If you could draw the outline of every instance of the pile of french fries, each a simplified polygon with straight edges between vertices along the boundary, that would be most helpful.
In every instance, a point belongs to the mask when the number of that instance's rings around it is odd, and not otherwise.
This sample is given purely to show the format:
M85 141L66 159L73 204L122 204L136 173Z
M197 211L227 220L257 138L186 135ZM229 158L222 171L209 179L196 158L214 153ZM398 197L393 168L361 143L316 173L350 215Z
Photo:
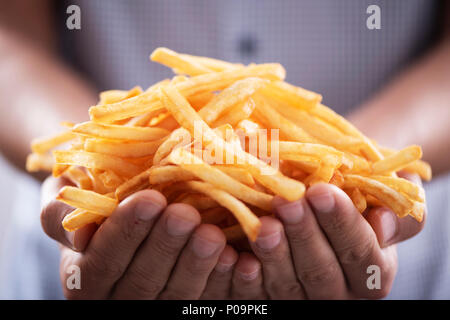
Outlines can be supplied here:
M54 176L67 178L74 185L61 188L57 199L73 207L73 211L64 218L63 225L66 230L72 231L92 223L100 224L113 213L120 202L130 195L144 189L155 189L165 195L169 203L178 202L194 206L200 212L203 223L212 223L222 228L230 242L245 238L255 241L260 229L259 216L274 214L270 203L276 194L292 202L302 198L307 187L321 182L334 184L346 192L361 213L371 206L387 206L400 217L410 215L418 221L422 221L425 204L424 192L421 187L397 176L396 172L402 170L418 174L425 180L431 180L431 169L427 163L420 160L422 153L420 147L414 145L398 151L382 147L365 136L346 120L321 103L321 95L284 82L285 69L278 63L241 65L209 58L177 53L165 48L158 48L151 54L150 59L174 69L175 77L157 83L146 90L136 87L128 91L114 90L101 92L99 104L89 109L90 121L78 124L64 123L65 131L54 136L33 140L31 147L32 151L27 160L27 169L31 172L43 170L51 171Z

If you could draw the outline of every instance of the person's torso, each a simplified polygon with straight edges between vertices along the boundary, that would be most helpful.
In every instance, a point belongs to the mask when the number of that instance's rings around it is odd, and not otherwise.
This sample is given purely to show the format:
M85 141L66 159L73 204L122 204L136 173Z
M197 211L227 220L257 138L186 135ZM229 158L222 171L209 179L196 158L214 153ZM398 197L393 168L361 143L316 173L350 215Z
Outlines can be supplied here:
M280 62L287 68L287 81L321 93L324 97L324 102L339 112L344 113L355 107L381 86L430 43L435 33L437 3L429 0L398 0L394 1L330 0L287 1L253 0L242 1L194 0L134 1L110 0L107 4L100 0L79 0L78 4L81 10L81 31L69 31L71 55L76 59L79 66L89 74L102 90L114 88L127 89L135 85L147 86L171 75L170 70L155 63L150 63L148 57L153 49L162 46L178 51L238 62ZM365 24L369 14L365 13L370 4L377 4L381 10L381 30L369 30Z

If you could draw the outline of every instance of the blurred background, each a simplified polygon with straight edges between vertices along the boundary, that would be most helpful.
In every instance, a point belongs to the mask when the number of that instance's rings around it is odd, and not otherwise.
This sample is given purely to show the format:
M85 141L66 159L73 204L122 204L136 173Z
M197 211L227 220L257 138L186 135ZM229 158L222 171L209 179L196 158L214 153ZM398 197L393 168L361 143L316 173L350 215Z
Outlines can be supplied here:
M62 1L0 0L0 298L62 298L58 277L58 254L56 244L45 237L39 225L41 176L31 176L24 172L25 159L31 138L55 132L60 121L87 121L87 108L96 103L98 90L128 89L136 85L145 87L171 75L169 69L149 61L148 55L157 47L163 46L179 52L212 57L240 63L281 62L287 70L287 81L322 94L324 103L339 113L348 116L363 132L387 146L400 148L410 144L420 144L424 151L424 159L431 163L435 177L426 187L429 213L425 230L413 239L399 245L399 271L390 298L450 298L449 182L450 130L448 124L450 116L450 7L447 1L417 0L377 1L356 0L286 1L264 0L230 1L208 0L166 0L154 1L96 0ZM380 10L380 29L369 29L369 5L376 5ZM79 28L71 29L79 8ZM78 9L67 11L71 5L76 5Z

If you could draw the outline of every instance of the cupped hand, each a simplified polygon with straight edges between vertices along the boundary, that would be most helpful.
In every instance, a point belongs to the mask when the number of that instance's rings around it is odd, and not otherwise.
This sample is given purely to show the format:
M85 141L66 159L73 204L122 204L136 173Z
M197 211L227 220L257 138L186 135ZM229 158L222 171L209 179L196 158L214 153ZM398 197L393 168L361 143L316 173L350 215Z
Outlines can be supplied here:
M361 215L355 207L350 199L341 189L329 184L317 184L308 189L305 198L294 202L288 202L281 198L276 197L273 203L278 219L270 217L261 217L262 229L258 238L251 246L254 254L241 254L236 265L231 293L232 297L247 299L269 298L276 299L348 299L363 298L376 299L384 297L390 292L397 269L397 252L394 244L414 236L423 228L424 222L419 223L410 217L400 219L393 212L386 208L374 208ZM375 271L368 266L378 266L380 273L380 288L368 284L368 279ZM417 176L403 176L417 182ZM251 290L241 290L241 288L251 288Z
M98 228L92 224L70 234L61 227L62 218L74 208L54 200L57 191L68 182L62 179L49 178L44 184L43 195L44 208L41 215L43 227L47 234L61 243L61 278L66 298L103 299L107 298L130 299L310 299L382 298L389 293L397 268L397 256L394 244L417 234L423 227L423 223L418 223L410 217L399 219L388 208L374 208L361 215L345 193L334 185L320 184L309 188L304 199L290 203L276 196L273 203L277 218L261 217L261 232L256 242L251 244L252 252L237 253L231 246L226 245L223 233L216 226L200 224L200 216L194 208L183 204L174 204L167 206L165 198L158 192L149 190L138 192L122 202L112 216ZM65 285L70 274L65 271L74 264L81 268L82 290L70 290ZM368 288L367 281L370 275L367 267L376 265L380 271L380 288ZM409 176L410 180L417 181L417 177Z
M61 224L63 217L74 209L54 199L57 193L68 182L63 179L48 178L43 185L41 222L45 232L60 243L61 253L60 276L65 296L70 299L197 299L204 293L220 298L220 292L226 292L231 280L227 277L237 259L237 254L231 247L227 246L223 232L217 226L200 224L200 215L193 207L182 204L167 205L166 199L158 192L150 190L140 191L122 201L113 214L100 226L90 225L71 233L65 231ZM66 284L74 265L78 266L80 271L81 288L70 289Z

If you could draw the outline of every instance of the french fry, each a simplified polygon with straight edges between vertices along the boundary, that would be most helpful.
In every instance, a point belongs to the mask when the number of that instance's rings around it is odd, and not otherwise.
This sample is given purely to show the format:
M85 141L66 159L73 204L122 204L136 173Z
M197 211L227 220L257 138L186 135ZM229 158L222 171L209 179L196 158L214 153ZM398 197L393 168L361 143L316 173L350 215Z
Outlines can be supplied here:
M113 191L113 189L108 187L104 185L103 181L100 176L104 171L104 170L90 168L86 168L86 172L92 182L93 187L92 190L93 191L100 194L104 195L109 193Z
M207 57L194 56L186 54L179 54L183 57L187 59L190 59L207 67L207 68L216 72L221 72L221 71L238 69L243 67L243 65L239 64L232 63L221 60L211 58Z
M171 183L176 182L193 180L196 176L192 173L180 167L169 165L161 166L154 167L150 169L149 182L151 185L155 185L162 184L170 182Z
M360 213L362 213L366 210L367 206L367 200L358 188L356 188L352 190L350 194L350 197L353 203Z
M228 193L220 189L216 188L209 183L193 181L185 182L185 184L193 190L203 193L207 195L232 212L242 227L245 233L251 241L255 241L259 232L261 225L261 223L257 217L240 201Z
M55 162L51 155L46 154L42 154L32 153L27 156L26 163L26 170L29 172L47 171L52 172Z
M413 173L417 173L420 177L426 181L430 181L432 178L432 170L430 164L424 161L420 160L416 160L411 163L410 164L405 166L402 170L404 170L407 172Z
M168 119L172 117L171 116L169 112L164 112L154 117L148 122L147 126L152 127L160 127L164 129L169 130L169 129L161 125Z
M263 94L280 99L282 101L299 109L307 109L314 108L317 104L321 102L322 98L320 94L298 87L294 86L282 81L274 81L269 85L265 87L261 90Z
M58 163L54 163L53 167L52 172L53 177L57 178L63 175L70 166L71 165L67 165Z
M431 166L427 163L424 161L420 160L416 160L405 166L402 170L412 173L417 173L420 177L426 181L430 181L432 177L432 173ZM384 156L389 156L395 153L396 151L392 149L384 147L379 147L380 150Z
M110 90L104 91L100 93L100 99L99 104L109 104L118 102L134 96L138 95L142 92L142 88L140 86L136 86L131 89L127 91L125 90Z
M250 77L258 77L270 80L277 80L284 79L285 75L285 70L280 64L262 64L234 70L227 70L220 72L206 74L193 77L186 81L177 84L173 86L185 96L189 96L204 92L212 92L223 89L238 80ZM111 122L117 120L129 118L163 108L158 97L153 91L149 91L117 103L106 105L100 105L94 106L89 109L89 113L92 120L96 122Z
M319 141L306 132L306 131L299 127L276 111L263 99L256 95L253 98L257 105L253 113L257 120L268 128L276 128L280 130L280 136L288 140L309 143L319 143Z
M201 92L201 93L189 96L187 99L194 109L198 110L207 105L207 104L217 95L212 92L207 91L205 92Z
M79 188L86 190L92 190L93 186L92 182L88 175L85 171L78 167L74 166L70 166L64 173L64 176L67 178Z
M35 139L31 142L31 148L34 153L40 154L44 154L54 148L58 146L75 138L75 135L70 131L67 131L54 135L50 137Z
M150 169L148 169L126 181L116 188L115 193L115 197L120 201L121 201L130 195L136 192L146 189L150 185L149 182Z
M376 207L380 207L384 206L382 202L375 197L369 194L365 194L366 201L368 206Z
M192 59L183 56L169 49L165 48L156 48L150 56L150 60L153 61L158 62L171 68L175 68L177 71L177 73L186 74L192 76L209 73L213 71L201 64Z
M297 110L290 106L282 105L284 106L278 108L281 115L291 120L296 125L304 130L313 137L326 144L342 150L346 150L354 152L358 152L362 148L364 144L362 140L358 138L350 136L346 136L322 120L310 115L309 113L303 110Z
M155 153L153 160L153 165L159 165L162 159L169 155L173 148L177 147L181 147L186 145L190 143L192 139L190 133L186 129L182 128L178 128L170 134L170 135L159 147Z
M152 126L151 123L153 120L165 114L168 114L162 109L158 109L158 110L137 116L132 118L126 122L125 126L132 126L139 127Z
M221 91L218 95L211 99L212 100L197 113L205 122L210 124L217 120L220 115L235 105L244 102L260 88L267 84L267 81L260 78L255 78L251 77L236 81L230 86Z
M310 186L314 184L323 182L324 183L329 183L333 176L335 171L335 167L327 165L328 164L320 164L313 174L308 177L304 182L306 184L310 185Z
M235 197L264 210L271 210L272 206L271 203L273 196L257 191L238 181L232 178L220 170L214 167L209 165L199 158L182 148L177 148L171 152L168 158L170 162L174 163L202 180L209 183L217 188L224 190Z
M116 208L118 204L118 201L107 196L101 195L95 192L87 190L82 190L78 188L66 186L61 189L56 198L56 199L69 205L76 208L82 209L93 212L97 214L105 216L109 216Z
M159 128L141 127L130 127L118 125L106 124L102 124L91 122L85 122L75 126L72 130L73 132L89 136L104 138L109 139L129 140L142 141L151 141L160 139L170 134L170 132L164 129Z
M136 175L142 171L140 167L132 164L118 157L101 154L82 151L69 151L57 150L53 153L57 164L69 165L73 165L96 169L111 170L123 176L128 177Z
M131 141L126 143L115 140L111 140L95 138L86 139L84 149L89 152L92 152L104 154L111 155L123 158L136 158L143 157L155 154L155 153L159 146L163 143L165 139L161 139L153 141L143 142L139 142Z
M411 199L417 201L421 202L425 202L425 192L421 187L414 183L402 178L391 177L387 176L376 176L372 175L370 178L378 181L402 193Z
M82 209L76 209L64 217L62 224L65 230L71 232L92 223L96 223L100 219L104 217L98 214Z
M292 160L296 160L300 158L300 156L305 156L317 158L321 162L328 166L336 168L341 165L344 154L340 151L328 146L320 144L304 143L288 141L278 141L279 155L280 159Z
M364 158L360 156L353 154L349 152L344 152L344 155L342 160L343 166L342 168L347 174L348 172L362 174L368 175L371 171L371 166L369 162ZM343 163L351 163L351 166L346 165L345 167Z
M324 105L319 103L313 108L308 109L308 112L325 121L329 123L338 129L345 134L351 136L362 139L364 142L363 150L366 156L372 161L377 161L383 159L384 157L371 141L366 137L353 125L343 117L334 112L333 110Z
M372 170L373 174L378 175L397 171L402 169L406 166L417 160L422 156L422 152L420 146L409 146L395 153L388 156L387 157L372 164Z
M344 188L359 188L363 192L371 195L375 197L388 207L394 211L399 217L403 217L409 215L413 216L417 221L421 222L423 217L424 205L409 199L401 193L376 180L361 176L355 175L345 175Z
M180 53L164 48L158 48L151 54L151 59L169 66L177 75L154 84L144 91L138 86L128 90L110 90L101 93L99 103L89 109L90 121L78 124L66 123L67 131L48 138L35 139L32 144L32 152L27 159L27 171L48 170L56 177L63 175L77 187L66 187L61 190L58 199L76 208L62 222L66 230L73 231L91 223L101 224L125 198L141 190L150 189L161 192L169 203L179 202L194 206L201 214L203 223L212 223L223 229L228 241L242 243L246 236L252 241L257 238L261 225L257 216L272 215L271 201L276 194L290 201L298 200L304 195L306 187L321 182L334 184L348 194L359 212L364 212L367 207L387 206L400 217L409 215L422 222L425 209L425 194L423 188L397 176L398 169L418 174L424 179L431 180L431 166L422 160L420 147L412 146L399 151L380 146L331 109L321 103L322 95L284 82L285 70L281 65L274 63L244 65Z
M242 121L248 119L256 107L254 102L251 98L246 101L239 103L232 108L230 110L227 114L219 118L214 122L213 121L212 127L216 127L225 124L229 124L233 126Z
M255 185L255 182L251 174L249 173L245 170L244 169L228 165L214 165L214 168L216 168L228 175L234 179L239 181L242 183L247 185L251 187Z
M258 131L258 129L261 129L261 125L253 121L248 119L244 119L237 124L237 130L241 130L248 136L256 135Z
M302 183L284 176L277 170L275 170L264 162L253 156L219 138L190 106L186 99L177 92L175 88L161 88L163 102L166 107L172 114L176 120L194 136L196 136L194 130L200 130L199 134L207 142L214 143L219 151L222 147L225 152L236 156L250 172L255 179L278 195L282 196L289 201L293 201L297 200L303 196L305 188ZM195 121L198 125L194 126Z
M344 183L344 177L342 173L338 170L335 170L331 179L329 182L331 184L333 184L340 188L342 188L342 187Z
M109 170L107 170L99 174L99 178L102 182L105 187L108 188L116 190L116 188L124 182L124 179L122 178L114 172Z

